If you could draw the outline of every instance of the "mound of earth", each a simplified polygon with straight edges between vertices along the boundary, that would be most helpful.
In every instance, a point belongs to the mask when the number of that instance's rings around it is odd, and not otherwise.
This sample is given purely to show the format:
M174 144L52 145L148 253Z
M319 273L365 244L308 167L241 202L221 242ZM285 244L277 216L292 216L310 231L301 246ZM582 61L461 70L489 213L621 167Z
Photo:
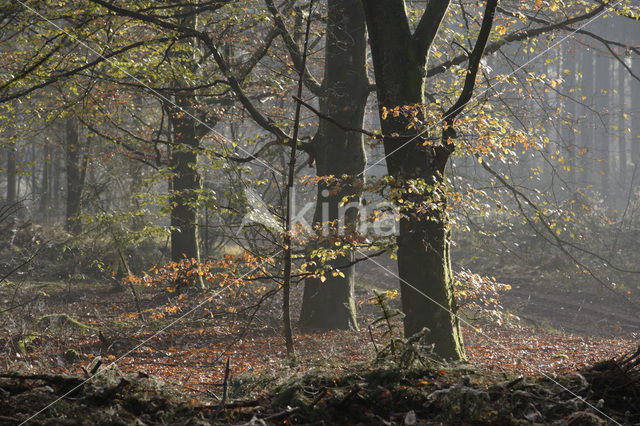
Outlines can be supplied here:
M0 424L9 424L157 424L195 425L214 424L385 424L410 425L436 422L461 424L482 423L505 424L538 423L564 425L596 425L610 422L637 424L640 419L640 349L634 353L603 361L583 371L554 378L510 377L483 374L465 365L444 365L435 363L417 368L404 369L392 364L359 366L350 373L336 376L327 371L318 371L294 376L268 388L262 388L265 378L244 376L228 384L229 392L225 390L222 403L200 399L186 399L184 394L168 385L145 374L131 375L124 374L114 367L98 369L86 377L0 373Z

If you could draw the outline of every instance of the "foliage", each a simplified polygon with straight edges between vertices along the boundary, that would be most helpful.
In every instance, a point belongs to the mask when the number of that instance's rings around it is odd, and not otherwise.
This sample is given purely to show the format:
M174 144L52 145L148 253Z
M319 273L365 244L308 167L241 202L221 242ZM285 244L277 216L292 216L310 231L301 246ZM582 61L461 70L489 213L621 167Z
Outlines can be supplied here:
M500 303L499 299L500 293L511 289L510 284L505 284L497 283L495 277L488 277L473 273L469 270L463 268L455 273L454 290L459 306L461 310L470 310L472 313L477 312L485 316L490 320L501 324L507 319L518 319L514 315L506 311Z
M5 7L0 35L0 150L16 154L15 171L0 170L9 179L14 176L35 225L22 220L2 225L2 275L22 260L24 250L43 250L40 257L0 288L7 305L0 314L5 365L24 360L31 369L78 372L98 353L137 373L142 367L177 383L181 391L217 392L222 377L219 357L231 354L237 372L257 371L258 377L235 376L238 395L255 396L288 374L270 410L298 404L304 419L324 420L322 410L335 414L350 406L369 421L380 421L395 403L406 410L405 424L427 407L439 416L434 421L456 421L456 412L477 421L507 419L483 410L482 403L501 401L522 420L545 421L572 412L568 406L556 402L532 413L525 398L507 397L504 383L496 393L467 382L451 384L430 359L427 329L405 340L399 336L399 312L389 308L386 294L378 293L372 300L382 311L382 318L364 317L377 327L370 333L296 333L304 348L300 368L280 366L276 298L282 284L281 250L293 251L295 284L307 278L347 277L339 258L359 263L376 254L398 255L394 226L401 219L441 222L456 243L454 289L460 307L474 325L465 328L471 360L489 369L562 372L584 364L589 357L610 355L616 344L628 346L630 340L582 339L513 327L500 298L511 282L525 275L551 284L596 282L626 299L637 295L638 194L629 191L624 208L612 205L611 178L590 189L573 184L576 176L600 174L608 163L578 138L581 120L593 120L599 112L580 118L578 104L593 109L592 95L578 86L588 81L569 51L594 52L592 42L605 47L619 70L639 51L633 43L597 41L583 25L597 15L638 17L639 7L634 1L598 2L584 0L512 1L501 4L476 83L476 95L451 123L444 117L463 90L470 50L482 12L482 2L455 2L431 50L425 90L429 102L381 108L382 121L403 118L426 152L449 146L454 156L452 164L431 179L395 179L379 168L366 171L366 182L340 201L341 209L355 203L360 213L358 226L347 227L339 220L291 233L292 244L283 244L284 193L280 174L285 170L294 105L290 96L299 72L295 53L306 17L312 24L308 79L323 75L326 14L324 3L309 15L295 1L279 5L293 47L264 6L251 0L204 3L39 0ZM170 400L156 403L132 393L143 381L117 374L105 391L123 395L111 408L116 415L88 419L97 422L174 421L181 405ZM75 121L79 128L79 170L86 174L80 217L84 233L73 236L59 228L71 169L64 123ZM168 241L183 228L174 216L181 206L193 211L208 253L166 263ZM632 142L635 117L610 111L607 120L609 156L622 167L629 163L617 149ZM346 377L324 371L300 376L319 364L350 366L371 356L377 344L378 369ZM104 276L125 276L123 282L142 295L136 310L127 295L112 294L89 278L98 268ZM312 139L321 117L303 116L298 164L314 162ZM327 185L337 197L355 176L300 176L301 183L313 185ZM34 397L47 401L60 394L67 382L44 380ZM417 27L426 3L409 1L406 6L411 28ZM558 395L544 389L517 385L516 389L548 402ZM269 224L254 222L253 190L270 218ZM314 105L327 97L308 82L302 97ZM191 144L182 142L175 125L182 120L195 134ZM571 31L571 48L540 56ZM83 404L102 399L111 405L103 390L88 387ZM26 280L59 275L67 282L52 286ZM382 133L365 129L372 150L379 150ZM194 176L192 189L176 189L173 184L183 175ZM225 408L200 410L218 421ZM174 162L181 155L194 157L182 170ZM204 290L193 285L200 277L208 283ZM228 419L250 420L235 412ZM475 314L492 321L477 324ZM303 165L296 172L314 174Z

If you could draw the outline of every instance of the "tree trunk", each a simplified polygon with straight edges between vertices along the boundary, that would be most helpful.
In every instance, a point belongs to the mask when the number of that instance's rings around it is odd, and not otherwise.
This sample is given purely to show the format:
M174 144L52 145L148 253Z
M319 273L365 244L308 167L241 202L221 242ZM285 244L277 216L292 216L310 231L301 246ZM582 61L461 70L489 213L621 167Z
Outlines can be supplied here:
M17 201L16 180L17 169L16 162L16 153L14 144L10 144L6 149L7 153L7 188L6 201L8 205L12 205Z
M50 221L51 200L50 181L51 157L51 148L49 144L45 144L43 156L40 201L40 210L42 213L42 217L43 223L48 225Z
M66 123L65 156L67 189L66 198L66 230L73 234L79 234L82 229L82 225L78 216L81 212L81 197L84 184L85 173L83 167L81 156L81 148L79 144L78 123L74 118L67 118Z
M399 202L403 211L397 243L398 247L398 263L404 315L405 335L409 336L420 331L425 327L429 329L428 340L435 345L435 353L446 359L464 359L464 350L452 287L452 275L450 259L448 223L441 203L438 208L421 212L414 208L407 209ZM386 0L364 0L364 4L374 66L380 116L383 117L383 107L392 108L426 103L424 95L428 51L444 16L448 2L431 2L417 28L415 35L411 34L403 2ZM442 181L442 168L436 150L422 144L427 140L428 134L419 134L416 128L408 129L409 120L401 113L396 117L392 114L382 121L383 141L389 175L393 178L393 185L399 189L405 188L408 180L423 180L430 185ZM419 203L439 200L436 191L427 192L418 196L408 194L404 200ZM419 110L418 114L424 118L423 111Z
M174 105L169 106L170 119L173 133L173 145L171 149L170 168L172 175L170 204L171 202L171 256L173 261L179 261L185 258L200 260L198 236L198 223L197 219L199 195L201 188L201 179L198 169L198 158L199 138L196 131L197 123L195 117L197 115L195 91L176 91L174 98ZM194 53L189 44L196 42L191 39L186 39L182 47L171 54L174 59L185 66L185 74L196 73L198 69L198 65ZM197 28L196 15L192 6L193 1L188 1L182 10L185 16L181 25L190 28ZM175 84L177 88L189 87L189 80L183 76L176 76ZM202 278L198 277L199 285L203 286Z
M31 189L31 199L35 202L38 198L37 172L38 170L38 154L36 146L36 143L32 143L30 153L31 153L30 157L31 165L30 169L31 175Z
M51 157L51 214L52 212L51 221L52 224L57 224L60 216L61 209L60 207L62 195L62 172L63 168L61 165L61 153L59 149L59 145L53 145L53 151Z
M199 252L197 222L197 212L198 194L201 187L201 181L197 167L197 154L198 140L195 133L196 125L194 118L189 114L193 111L192 104L193 99L186 96L175 96L176 107L172 108L171 119L174 139L170 162L170 168L173 174L171 186L172 190L170 201L171 205L171 257L173 261L179 261L185 257L200 260Z
M365 108L369 90L366 69L366 44L364 16L360 0L329 0L328 5L326 53L325 58L325 73L320 100L320 112L348 128L362 128ZM341 184L319 182L317 190L317 197L313 225L322 227L329 221L339 220L343 230L353 229L358 219L356 211L339 207L342 197L349 197L349 203L358 204L360 200L359 192L364 180L363 172L366 162L362 133L356 132L347 132L326 119L320 118L319 128L314 140L314 150L318 176L350 176ZM304 294L300 322L303 327L318 329L357 329L354 296L354 266L347 266L355 259L355 253L331 261L331 266L341 271L345 277L328 275L324 284L320 279L312 278L305 280Z

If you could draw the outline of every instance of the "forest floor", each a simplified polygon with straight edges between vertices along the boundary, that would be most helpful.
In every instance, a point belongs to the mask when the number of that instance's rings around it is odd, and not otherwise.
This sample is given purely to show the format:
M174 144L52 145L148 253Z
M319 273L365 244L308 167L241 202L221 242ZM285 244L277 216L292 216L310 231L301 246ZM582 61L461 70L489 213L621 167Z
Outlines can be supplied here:
M413 424L417 422L487 422L501 424L560 421L569 424L586 424L612 416L617 422L640 422L640 379L636 366L620 376L620 367L610 363L604 374L587 370L598 362L636 351L640 335L625 310L602 306L603 312L617 312L621 317L609 318L607 327L618 324L617 330L599 328L591 334L570 325L601 321L597 311L577 322L564 321L561 306L577 303L545 291L544 312L527 311L527 316L536 315L538 324L528 321L499 325L465 315L464 333L469 364L450 365L429 361L418 368L401 368L393 359L375 363L376 355L388 342L380 329L368 327L381 313L369 300L371 284L357 287L358 311L361 330L308 333L295 330L297 361L286 360L279 318L280 301L276 298L262 302L257 315L252 315L260 296L226 293L211 298L211 294L180 295L160 289L137 287L145 320L139 318L133 296L128 290L115 291L112 284L50 282L22 280L0 288L1 305L14 308L1 316L0 395L0 423L19 423L38 413L30 422L54 424L97 423L205 424L209 422L264 424L313 422ZM513 306L522 309L526 291L516 287ZM301 290L294 290L294 306L300 306ZM357 278L366 283L366 274Z

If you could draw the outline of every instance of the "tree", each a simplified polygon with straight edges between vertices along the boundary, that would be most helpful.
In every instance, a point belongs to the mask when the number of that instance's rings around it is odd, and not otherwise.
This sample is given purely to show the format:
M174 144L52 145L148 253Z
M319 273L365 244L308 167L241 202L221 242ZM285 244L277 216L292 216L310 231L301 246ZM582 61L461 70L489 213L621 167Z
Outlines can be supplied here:
M412 122L410 116L398 113L387 116L388 111L417 104L418 121L427 122L426 113L421 105L426 104L425 87L429 54L451 1L433 1L429 2L414 32L410 28L403 0L368 0L363 2L370 39L387 167L394 188L404 193L414 181L421 181L429 187L423 194L406 193L406 199L414 204L406 209L400 221L400 230L397 238L399 275L401 282L402 307L404 312L405 335L410 336L427 327L430 331L429 336L437 354L446 359L461 359L465 357L452 287L452 275L450 259L449 223L444 208L445 203L440 186L444 179L445 166L453 150L454 120L471 98L480 61L492 27L497 0L488 0L480 32L474 49L470 56L468 70L464 86L456 103L445 113L440 144L430 143L429 136Z
M15 147L11 144L5 148L5 151L7 156L6 163L7 161L6 168L7 185L6 202L9 206L16 202L17 195L16 174L17 176L16 155Z
M365 108L369 92L369 84L366 71L366 43L364 13L359 0L329 0L327 4L327 15L324 77L320 95L320 115L319 128L313 140L313 152L316 165L316 174L320 177L334 175L338 180L322 180L318 182L313 224L315 228L325 227L328 222L338 222L328 233L335 234L342 227L352 230L358 220L356 209L347 210L345 217L341 217L341 202L345 197L351 202L358 202L364 179L363 173L366 163L363 134L357 131L347 131L343 128L362 129ZM302 326L321 329L357 329L357 324L353 294L354 290L354 265L355 255L353 251L331 261L329 267L340 271L342 275L327 274L324 282L318 277L307 278L305 282L303 302L300 320ZM316 246L306 248L309 252Z
M68 231L74 234L78 234L82 229L81 222L78 216L81 212L81 202L83 189L86 175L87 157L82 155L79 139L77 118L72 117L66 118L66 124L65 128L66 134L64 147L65 151L65 157L67 189L66 196L66 227Z
M198 200L201 187L201 179L198 168L198 150L200 143L197 131L196 111L195 104L197 100L193 92L181 90L189 88L188 83L184 81L191 77L197 70L197 59L194 55L195 43L194 38L182 39L182 46L177 46L176 51L168 54L177 62L182 64L185 75L178 75L179 70L175 72L173 84L176 90L172 95L173 104L164 102L169 114L173 140L171 145L169 166L171 173L170 187L171 229L171 260L176 261L186 258L200 260L198 237ZM179 24L188 28L196 28L196 15L191 4L178 10L184 17Z

